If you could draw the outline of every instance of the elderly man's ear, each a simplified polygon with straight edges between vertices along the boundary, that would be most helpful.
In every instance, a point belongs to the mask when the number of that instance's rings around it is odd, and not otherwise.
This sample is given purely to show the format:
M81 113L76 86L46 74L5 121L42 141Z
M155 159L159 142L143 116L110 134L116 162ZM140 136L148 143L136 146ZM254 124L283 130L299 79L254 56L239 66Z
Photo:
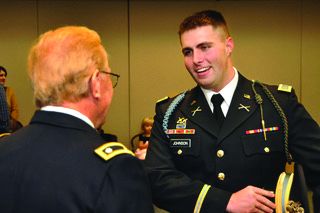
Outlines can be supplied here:
M99 98L101 97L100 86L101 86L101 82L99 78L100 78L100 73L99 71L95 71L92 76L91 78L91 82L90 86L91 92L93 97L98 99Z

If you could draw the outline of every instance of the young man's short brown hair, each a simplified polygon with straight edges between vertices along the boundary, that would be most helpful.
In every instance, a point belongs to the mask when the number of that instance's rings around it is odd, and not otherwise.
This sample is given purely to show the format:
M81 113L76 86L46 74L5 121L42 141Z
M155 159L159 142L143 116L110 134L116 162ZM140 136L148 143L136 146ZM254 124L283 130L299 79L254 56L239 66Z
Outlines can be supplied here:
M184 19L183 21L180 25L178 33L180 37L185 32L194 29L198 27L211 25L214 29L219 28L223 29L224 32L226 37L227 37L231 36L228 30L227 24L223 16L220 12L212 10L205 10L196 13Z

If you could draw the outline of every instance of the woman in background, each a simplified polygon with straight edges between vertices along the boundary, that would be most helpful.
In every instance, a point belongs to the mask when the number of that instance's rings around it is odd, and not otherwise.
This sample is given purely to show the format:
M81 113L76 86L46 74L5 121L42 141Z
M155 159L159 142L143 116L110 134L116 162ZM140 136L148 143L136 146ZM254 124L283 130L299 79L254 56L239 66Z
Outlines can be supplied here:
M20 122L18 121L19 117L18 103L17 102L16 97L12 88L5 85L7 74L7 70L2 66L0 66L0 84L4 87L5 91L8 108L10 116L10 127L11 131L14 131L20 127Z

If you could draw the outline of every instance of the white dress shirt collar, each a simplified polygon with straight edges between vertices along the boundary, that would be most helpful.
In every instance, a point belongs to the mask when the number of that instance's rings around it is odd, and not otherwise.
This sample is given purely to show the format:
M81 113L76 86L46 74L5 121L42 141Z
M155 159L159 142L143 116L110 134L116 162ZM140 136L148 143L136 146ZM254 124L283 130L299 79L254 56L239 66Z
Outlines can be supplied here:
M42 107L41 110L46 111L56 112L63 113L76 117L82 120L92 127L95 128L93 123L92 122L89 118L78 111L77 111L73 109L63 107L59 106L53 106L49 105L49 106Z
M237 69L234 67L235 74L232 80L222 89L219 92L222 96L224 99L223 103L221 105L222 110L225 116L226 116L227 113L232 100L232 98L238 82L239 76ZM213 113L213 105L211 101L212 95L217 94L217 93L211 90L205 89L201 87L201 89L203 92L210 108L212 111Z

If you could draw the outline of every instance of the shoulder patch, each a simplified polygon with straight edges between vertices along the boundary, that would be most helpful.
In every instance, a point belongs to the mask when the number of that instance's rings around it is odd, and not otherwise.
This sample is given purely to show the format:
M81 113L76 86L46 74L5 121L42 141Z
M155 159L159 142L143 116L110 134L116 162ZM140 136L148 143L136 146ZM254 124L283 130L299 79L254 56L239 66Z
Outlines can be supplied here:
M157 104L169 99L168 95L167 97L166 95L165 97L158 100L157 100L156 104L157 102Z
M95 149L95 153L105 160L107 161L116 156L122 154L128 154L134 156L133 152L128 149L122 144L118 142L108 142Z
M279 84L278 87L278 91L289 92L291 92L292 88L293 87L289 85Z

